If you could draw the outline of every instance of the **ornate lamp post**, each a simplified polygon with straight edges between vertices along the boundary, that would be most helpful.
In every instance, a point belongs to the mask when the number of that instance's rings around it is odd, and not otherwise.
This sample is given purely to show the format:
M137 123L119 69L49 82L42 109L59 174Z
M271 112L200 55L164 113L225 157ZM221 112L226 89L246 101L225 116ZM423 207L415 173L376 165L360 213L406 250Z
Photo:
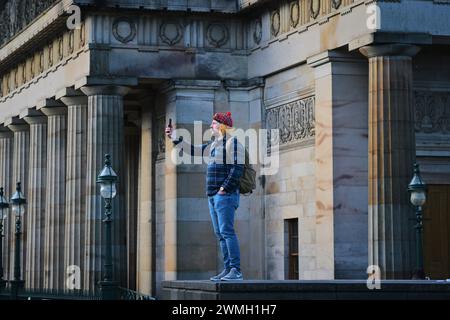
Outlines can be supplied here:
M9 203L7 201L4 196L3 187L1 187L0 190L0 290L1 290L5 287L6 283L6 282L3 278L3 250L2 252L3 245L3 241L4 234L3 230L4 226L4 221L7 217L7 211L9 207Z
M20 242L21 228L21 219L25 211L26 200L24 196L21 191L21 184L19 181L17 184L16 191L13 195L11 199L12 210L15 215L16 219L15 238L15 247L14 270L14 280L11 280L11 294L13 299L17 299L18 293L19 288L23 287L25 281L20 280L21 276L21 268L20 264L21 246Z
M113 281L112 268L112 232L111 228L112 220L112 207L111 203L117 192L116 187L117 175L112 168L111 165L110 154L105 154L105 164L103 169L97 178L97 181L100 185L100 193L105 202L105 211L104 226L106 247L105 252L104 268L103 281L100 281L102 300L118 300L118 282Z
M423 226L423 218L422 207L426 201L426 185L423 181L420 175L419 165L416 163L414 166L414 175L411 181L408 186L408 190L410 193L410 200L416 211L416 223L415 227L416 231L416 268L413 274L413 279L425 279L425 276L423 264L423 242L422 238Z

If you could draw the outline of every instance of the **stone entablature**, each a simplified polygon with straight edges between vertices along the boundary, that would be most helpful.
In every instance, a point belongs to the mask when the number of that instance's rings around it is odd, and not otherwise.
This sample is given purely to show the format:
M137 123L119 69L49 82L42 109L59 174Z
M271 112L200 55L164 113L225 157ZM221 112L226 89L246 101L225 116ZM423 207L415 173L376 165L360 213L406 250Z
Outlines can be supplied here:
M146 46L161 50L182 49L193 53L193 49L231 51L239 50L244 54L246 53L243 33L244 27L242 22L238 18L222 17L218 16L212 17L193 14L188 16L184 15L175 15L163 16L159 14L148 14L130 15L125 16L110 14L97 14L90 16L90 37L89 42L100 44L109 44L113 46L129 46L137 45L144 51Z
M237 0L194 0L196 1L188 0L110 0L106 1L103 1L102 5L104 6L116 8L129 8L157 10L180 11L205 12L216 12L233 13L237 11ZM77 4L84 5L97 5L97 0L74 0Z
M20 90L31 84L31 82L44 73L57 68L67 60L76 58L84 49L86 42L85 24L83 22L79 29L67 31L54 39L47 42L40 48L30 52L10 69L6 72L0 75L0 97L5 97L17 90ZM0 99L0 103L4 99Z
M316 21L320 24L326 23L330 17L327 15L340 13L343 15L351 11L351 7L341 10L344 7L363 2L356 0L295 0L293 1L276 1L276 6L268 7L260 14L253 18L248 27L248 44L249 48L254 49L260 47L264 48L273 40L278 38L283 39L291 33L296 31L303 32L307 30L307 25ZM259 1L248 1L254 3Z
M218 16L212 17L194 14L188 17L179 15L170 15L170 18L163 18L160 14L148 13L137 15L119 15L112 13L86 15L79 29L69 30L64 27L64 35L57 36L38 48L26 54L26 58L4 64L5 60L0 63L0 96L5 97L44 72L49 70L69 56L75 54L80 50L91 50L91 74L100 75L115 74L116 70L109 70L109 61L115 57L112 51L125 49L137 51L147 56L167 52L186 55L201 54L212 52L245 57L247 53L244 38L244 24L237 18L230 19ZM153 65L154 70L160 67Z

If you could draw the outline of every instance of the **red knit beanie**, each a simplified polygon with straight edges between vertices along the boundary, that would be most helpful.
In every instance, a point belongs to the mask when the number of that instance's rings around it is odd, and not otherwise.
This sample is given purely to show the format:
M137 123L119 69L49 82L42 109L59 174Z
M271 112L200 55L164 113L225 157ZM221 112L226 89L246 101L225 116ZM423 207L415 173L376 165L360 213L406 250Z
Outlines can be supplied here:
M231 112L228 112L224 113L215 113L213 117L213 120L215 120L219 122L220 123L227 125L228 127L232 127L233 125L233 121L231 116Z

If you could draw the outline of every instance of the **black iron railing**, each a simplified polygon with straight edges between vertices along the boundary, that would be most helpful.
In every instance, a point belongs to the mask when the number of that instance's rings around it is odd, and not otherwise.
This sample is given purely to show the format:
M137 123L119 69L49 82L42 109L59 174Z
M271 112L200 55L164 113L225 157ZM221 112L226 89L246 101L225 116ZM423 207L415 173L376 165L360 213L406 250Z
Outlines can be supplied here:
M23 288L18 291L17 298L19 300L102 300L101 293L99 290L92 291L76 290L66 290L44 289L37 289ZM123 287L119 287L119 300L156 300L154 297L137 292ZM11 287L9 285L2 289L0 287L0 300L8 300L13 299L12 296Z

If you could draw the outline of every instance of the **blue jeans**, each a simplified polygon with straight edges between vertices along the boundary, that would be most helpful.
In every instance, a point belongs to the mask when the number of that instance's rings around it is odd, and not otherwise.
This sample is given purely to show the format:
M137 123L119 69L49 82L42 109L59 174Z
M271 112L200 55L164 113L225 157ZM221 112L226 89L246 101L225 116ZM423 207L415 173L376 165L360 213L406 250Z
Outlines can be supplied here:
M238 239L234 229L234 221L235 211L239 205L239 189L234 192L223 195L218 194L208 197L209 206L212 223L215 235L219 241L220 247L223 257L224 269L236 268L240 272L240 252Z

